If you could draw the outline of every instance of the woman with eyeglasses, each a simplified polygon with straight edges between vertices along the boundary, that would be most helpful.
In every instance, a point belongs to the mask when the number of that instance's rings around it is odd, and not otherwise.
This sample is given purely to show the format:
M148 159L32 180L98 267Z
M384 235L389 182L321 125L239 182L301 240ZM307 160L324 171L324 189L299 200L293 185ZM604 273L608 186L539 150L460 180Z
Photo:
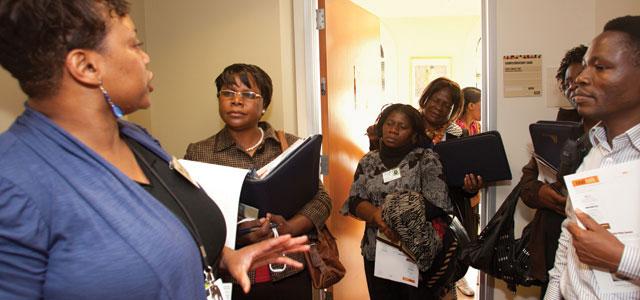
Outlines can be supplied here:
M248 64L234 64L225 68L215 81L217 90L219 114L225 124L224 128L209 138L189 145L186 152L185 159L248 169L259 169L282 153L281 143L275 129L268 123L260 120L271 102L273 90L271 79L267 73L257 66ZM237 237L237 244L241 247L273 237L271 225L275 224L278 233L296 236L307 233L316 228L322 228L331 210L331 201L321 184L318 192L298 213L288 220L279 215L268 213L265 218L242 223L242 227L255 227L259 229ZM302 271L287 268L282 272L275 272L264 266L251 273L252 291L245 295L234 285L234 299L272 299L276 297L280 299L311 299L312 291L310 276L306 270ZM286 142L290 145L299 138L290 134L285 134ZM304 264L304 255L294 254L290 257Z
M250 285L247 270L270 263L285 263L300 267L299 263L280 255L289 251L306 251L305 238L280 237L237 250L224 247L226 229L222 214L214 202L175 168L170 167L171 157L143 128L122 119L124 115L149 107L153 75L146 67L150 60L137 37L135 25L129 15L129 4L123 0L64 0L30 1L0 0L0 64L16 78L27 97L24 111L0 138L0 299L207 299L206 280L220 273L228 273L248 291ZM216 288L209 288L210 295L215 295Z

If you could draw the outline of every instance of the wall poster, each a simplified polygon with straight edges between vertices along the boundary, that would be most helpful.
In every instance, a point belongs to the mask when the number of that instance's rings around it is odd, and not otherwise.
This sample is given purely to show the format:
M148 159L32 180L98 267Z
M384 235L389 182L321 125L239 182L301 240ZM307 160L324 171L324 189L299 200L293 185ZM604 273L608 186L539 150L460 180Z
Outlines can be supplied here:
M411 95L413 99L413 102L417 104L417 102L426 86L435 79L439 77L444 77L451 78L451 57L413 57L410 62L411 78Z

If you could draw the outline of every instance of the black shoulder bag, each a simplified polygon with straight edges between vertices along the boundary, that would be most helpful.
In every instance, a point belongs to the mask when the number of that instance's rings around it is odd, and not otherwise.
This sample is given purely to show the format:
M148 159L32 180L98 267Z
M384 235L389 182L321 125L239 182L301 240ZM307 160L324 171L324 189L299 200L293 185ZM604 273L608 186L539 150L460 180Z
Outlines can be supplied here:
M521 186L517 184L481 233L476 241L471 242L469 246L463 250L462 259L471 266L506 282L510 290L515 291L517 285L529 286L543 284L530 275L530 256L527 247L530 237L530 225L524 228L522 235L519 239L514 239L514 213L520 196Z

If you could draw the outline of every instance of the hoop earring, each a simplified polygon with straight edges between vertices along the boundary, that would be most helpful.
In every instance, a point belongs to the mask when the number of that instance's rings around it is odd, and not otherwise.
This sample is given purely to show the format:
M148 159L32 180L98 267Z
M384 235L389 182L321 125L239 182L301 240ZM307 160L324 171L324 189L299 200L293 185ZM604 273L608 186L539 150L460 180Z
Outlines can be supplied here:
M102 82L101 81L99 87L104 97L106 102L110 107L111 111L116 118L118 119L122 118L124 114L119 106L112 102L111 98L107 91L103 86Z

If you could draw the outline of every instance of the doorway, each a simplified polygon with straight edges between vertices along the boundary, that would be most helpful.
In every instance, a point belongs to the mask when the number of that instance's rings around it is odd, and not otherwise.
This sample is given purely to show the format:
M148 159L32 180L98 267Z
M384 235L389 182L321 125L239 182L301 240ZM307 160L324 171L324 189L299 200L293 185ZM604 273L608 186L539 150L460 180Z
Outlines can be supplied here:
M383 105L387 103L401 102L417 106L417 99L428 82L441 74L458 82L462 87L471 86L482 88L482 48L480 39L482 30L480 1L395 1L392 6L376 7L385 1L345 0L317 0L318 8L324 8L324 29L319 31L321 100L322 131L324 135L323 153L328 159L328 174L324 177L325 185L333 200L334 209L328 224L337 238L342 260L348 271L346 277L333 288L333 299L368 299L360 246L364 223L353 218L340 215L339 211L347 196L357 162L368 150L368 140L365 134L366 128L374 122ZM470 272L469 279L478 296L476 281L478 276ZM469 8L452 7L461 3L468 2ZM403 16L394 7L407 7ZM430 77L419 77L426 70L432 71ZM434 7L424 7L430 4Z

